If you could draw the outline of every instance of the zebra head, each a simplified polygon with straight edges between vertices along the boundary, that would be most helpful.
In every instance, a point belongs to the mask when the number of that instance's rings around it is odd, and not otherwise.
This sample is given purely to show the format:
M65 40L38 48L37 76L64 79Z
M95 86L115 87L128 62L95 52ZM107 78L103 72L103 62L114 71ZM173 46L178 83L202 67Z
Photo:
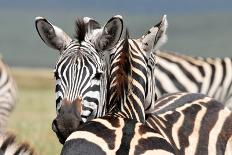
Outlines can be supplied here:
M159 23L154 26L144 35L139 39L141 49L147 53L148 59L147 63L148 71L147 70L148 85L146 97L146 108L145 106L146 113L148 113L154 110L155 102L155 101L157 98L156 92L155 89L155 74L154 76L156 61L155 59L156 57L155 51L167 41L167 37L166 33L168 25L166 15L164 15Z
M131 50L133 54L136 51L138 51L137 57L144 63L145 68L141 67L139 69L141 73L144 73L144 77L146 77L145 94L145 101L144 106L146 113L148 113L154 109L156 95L155 88L155 78L154 74L156 61L155 56L155 51L166 42L167 39L166 32L168 25L166 17L166 15L164 15L160 22L154 26L145 34L140 38L138 39L131 39L129 40L130 48L130 52ZM136 57L136 56L131 55L133 56L135 61Z
M76 31L75 38L71 39L65 32L56 26L52 25L49 21L41 17L37 17L35 23L38 34L46 45L59 51L60 55L55 67L54 74L56 81L56 103L57 115L59 112L62 103L75 101L78 97L82 98L82 111L81 116L84 123L87 119L91 119L102 114L99 113L105 110L97 108L102 108L104 103L102 101L105 96L106 79L105 69L107 64L104 60L107 54L105 51L109 50L115 46L120 39L123 28L123 22L122 17L117 15L113 17L101 28L99 23L92 19L88 18L78 19L76 22Z
M131 118L138 120L140 122L145 122L144 112L144 108L148 112L154 108L154 104L156 93L155 94L154 84L153 84L155 80L153 74L155 67L156 62L155 59L154 51L158 48L166 41L166 37L167 21L165 15L160 22L149 30L145 35L138 39L129 39L128 31L126 31L125 39L118 43L112 51L113 54L110 60L110 74L109 101L107 104L107 111L109 112L113 111L114 112L122 111L122 115L126 115ZM120 101L124 104L119 104ZM127 97L125 100L125 96Z

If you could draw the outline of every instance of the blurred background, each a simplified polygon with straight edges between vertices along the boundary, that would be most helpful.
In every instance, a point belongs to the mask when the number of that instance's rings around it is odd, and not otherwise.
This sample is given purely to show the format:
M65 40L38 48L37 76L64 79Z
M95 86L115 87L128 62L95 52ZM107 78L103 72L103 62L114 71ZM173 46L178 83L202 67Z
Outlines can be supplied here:
M108 19L117 14L123 15L125 24L129 29L130 33L133 38L139 37L159 21L163 14L167 14L169 24L168 33L168 41L161 49L169 50L194 56L202 56L217 57L232 56L232 0L196 0L192 1L188 0L178 0L174 1L168 0L103 0L71 0L67 1L63 0L41 0L37 1L25 0L16 1L0 0L0 52L5 62L10 66L17 83L19 92L18 101L17 105L11 116L8 128L19 136L19 139L29 141L34 147L38 154L44 154L48 155L59 154L61 146L51 130L51 122L55 115L55 100L53 75L52 71L58 57L58 52L51 49L46 46L39 37L35 29L34 20L36 16L42 16L46 18L54 24L60 27L71 36L73 36L74 30L74 22L77 16L80 17L88 16L94 18L103 25Z

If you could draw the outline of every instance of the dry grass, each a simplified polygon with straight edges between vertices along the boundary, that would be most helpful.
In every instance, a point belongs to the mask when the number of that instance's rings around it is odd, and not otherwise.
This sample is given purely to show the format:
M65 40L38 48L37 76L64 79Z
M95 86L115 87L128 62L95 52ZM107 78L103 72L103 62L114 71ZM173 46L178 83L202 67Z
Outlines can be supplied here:
M16 133L19 139L28 141L34 147L37 154L46 155L51 155L60 154L61 146L51 128L51 123L55 116L55 103L54 82L53 77L52 70L36 69L22 69L18 68L16 69L12 69L13 75L15 78L18 85L18 92L19 92L17 104L11 116L8 129Z

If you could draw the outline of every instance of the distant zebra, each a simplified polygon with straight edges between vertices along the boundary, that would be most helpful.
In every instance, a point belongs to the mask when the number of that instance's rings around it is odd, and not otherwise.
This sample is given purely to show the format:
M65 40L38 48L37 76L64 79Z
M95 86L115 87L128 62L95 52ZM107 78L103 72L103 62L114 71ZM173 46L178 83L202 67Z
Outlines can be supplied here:
M156 51L157 66L155 73L156 83L155 81L156 86L156 90L158 97L162 96L163 94L177 92L183 92L202 93L210 96L220 101L231 109L232 107L232 59L228 57L222 58L211 58L193 57L162 51Z
M111 79L110 82L110 92L114 92L110 99L106 116L94 119L83 124L78 127L77 120L80 119L81 107L82 100L79 98L71 103L64 102L61 108L61 110L54 122L54 127L59 139L65 140L68 136L67 132L72 133L65 142L61 154L64 155L87 155L96 154L100 155L106 154L110 155L117 154L139 155L140 154L175 154L175 151L163 136L156 130L150 128L144 124L145 120L145 113L144 108L147 79L145 78L147 75L147 67L145 64L145 53L129 50L129 41L126 37L122 44L122 49L118 50L112 63L113 69L110 70Z
M2 58L0 58L0 133L2 130L3 132L6 127L10 112L12 111L15 105L17 96L17 89L16 84L8 67L4 62Z
M35 153L34 151L29 144L24 142L25 143L20 143L16 142L16 136L14 134L10 133L2 133L4 132L0 133L0 155L34 155Z

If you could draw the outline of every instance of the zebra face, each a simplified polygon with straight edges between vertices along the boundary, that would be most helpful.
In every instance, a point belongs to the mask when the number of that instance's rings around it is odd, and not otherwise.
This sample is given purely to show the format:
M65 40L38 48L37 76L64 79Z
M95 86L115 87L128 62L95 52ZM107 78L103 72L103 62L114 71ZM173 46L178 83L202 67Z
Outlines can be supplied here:
M145 109L147 114L148 113L150 112L149 110L153 111L152 110L155 104L155 101L157 97L155 89L155 74L154 76L156 62L156 58L155 51L166 42L167 39L166 32L168 25L167 18L166 20L166 15L164 15L161 21L153 27L144 35L140 38L138 44L140 44L141 51L144 51L147 59L147 77L148 81L146 99L146 103L147 107Z
M37 31L38 31L39 35L46 45L60 51L60 56L55 67L54 74L56 81L56 101L57 115L64 100L71 102L80 97L82 98L82 111L81 115L84 122L85 121L101 115L103 110L99 110L98 108L103 106L102 100L105 96L106 82L106 71L107 65L104 59L107 54L106 52L115 46L119 40L123 29L123 22L121 16L114 16L101 28L99 24L95 21L93 19L87 18L77 20L76 25L76 35L75 39L71 39L63 30L53 25L45 19L41 17L37 17L35 22Z
M95 110L100 103L99 103L101 83L103 76L103 66L104 62L100 58L99 54L92 47L93 51L88 51L87 49L92 49L89 47L85 49L87 50L82 49L84 46L79 47L78 43L76 42L77 49L73 48L74 42L72 45L72 49L67 48L68 52L62 54L57 62L54 72L54 74L56 81L56 90L55 88L56 96L56 104L58 112L64 100L73 101L80 96L82 99L83 108L82 115L84 122L87 118L91 119L95 116L97 111ZM84 45L87 46L87 44Z

